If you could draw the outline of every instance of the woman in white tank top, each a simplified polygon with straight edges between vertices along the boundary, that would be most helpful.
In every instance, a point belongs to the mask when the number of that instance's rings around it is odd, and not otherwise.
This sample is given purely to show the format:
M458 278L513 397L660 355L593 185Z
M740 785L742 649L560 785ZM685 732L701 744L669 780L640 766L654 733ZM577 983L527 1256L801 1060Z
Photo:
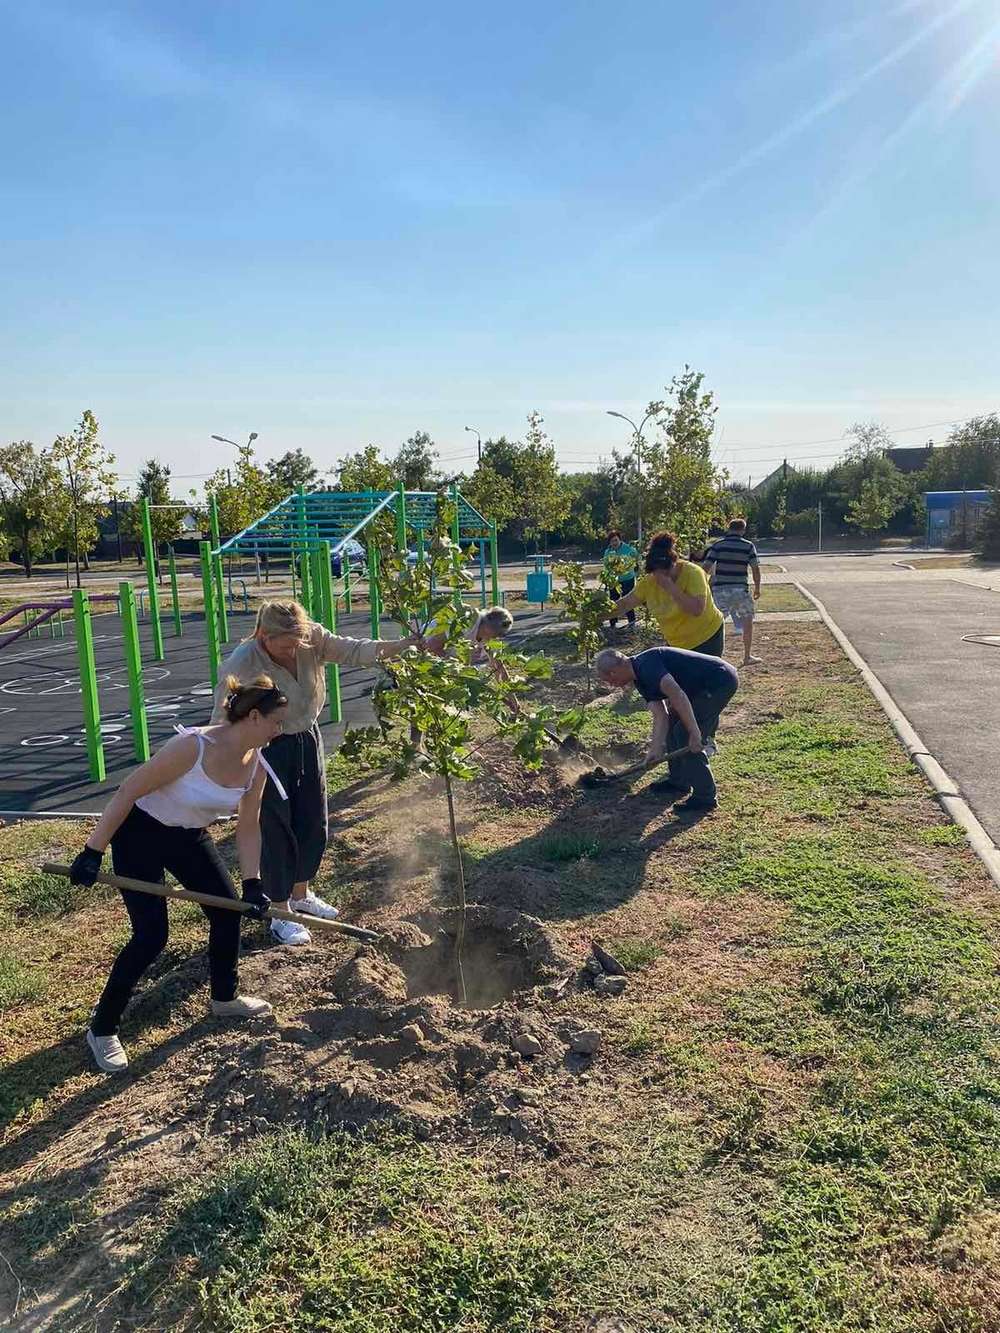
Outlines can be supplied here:
M267 676L246 685L231 677L222 724L182 731L121 784L70 870L75 884L94 885L106 847L111 844L115 874L162 885L166 869L187 889L237 899L235 886L207 829L218 818L237 815L236 840L244 900L254 904L260 916L269 904L260 882L260 809L265 781L274 780L259 751L281 732L288 700ZM98 1066L107 1072L122 1072L129 1064L117 1034L120 1018L139 979L168 942L167 901L149 894L122 890L133 933L116 960L86 1034ZM213 1014L230 1017L261 1017L271 1012L265 999L237 995L240 913L204 908L209 924L208 954Z

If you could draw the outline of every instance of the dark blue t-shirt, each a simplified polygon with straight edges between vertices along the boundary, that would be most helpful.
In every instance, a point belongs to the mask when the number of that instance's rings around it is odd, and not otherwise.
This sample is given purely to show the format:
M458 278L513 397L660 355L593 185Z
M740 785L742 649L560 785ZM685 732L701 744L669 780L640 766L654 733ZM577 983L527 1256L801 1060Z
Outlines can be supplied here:
M649 649L632 656L630 660L636 675L636 688L646 701L655 701L663 698L659 685L665 675L670 674L688 696L723 689L734 690L738 684L738 674L734 667L722 658L678 648L662 647Z

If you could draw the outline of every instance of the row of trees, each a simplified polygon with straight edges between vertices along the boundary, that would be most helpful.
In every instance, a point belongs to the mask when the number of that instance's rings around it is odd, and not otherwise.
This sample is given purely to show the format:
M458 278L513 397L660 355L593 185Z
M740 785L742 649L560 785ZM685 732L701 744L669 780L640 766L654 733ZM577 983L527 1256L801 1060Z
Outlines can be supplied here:
M442 472L431 435L419 429L389 458L375 443L338 461L334 470L341 490L388 490L402 478L408 490L429 490L455 480L472 503L495 521L506 540L524 545L595 545L612 526L634 534L641 513L646 532L665 526L693 544L736 512L745 512L756 535L793 537L815 535L821 511L825 529L903 535L924 530L923 491L1000 485L1000 416L977 417L952 431L945 448L929 449L923 470L905 476L890 461L891 436L877 423L857 423L846 433L844 457L827 469L790 468L761 493L748 494L712 462L711 449L717 405L701 374L687 366L648 407L644 434L590 472L562 473L540 413L530 412L522 439L487 439L475 470L452 477ZM144 463L131 494L119 482L112 457L101 444L98 421L88 409L74 429L42 450L25 440L0 448L0 554L13 553L29 574L39 557L62 550L80 571L97 540L100 520L112 509L121 511L120 530L134 540L141 539L137 500L147 496L154 506L176 504L169 466L153 457ZM205 481L205 497L215 497L224 534L240 531L298 487L328 485L314 461L299 448L266 463L255 456L252 439L237 449L235 458ZM159 508L153 510L153 536L159 546L177 540L183 533L183 510ZM190 493L190 509L205 523L204 505Z
M899 471L887 454L895 442L879 423L856 423L847 433L844 457L826 469L792 468L761 493L739 496L755 532L763 536L808 536L816 533L821 509L824 523L834 530L852 529L867 534L909 535L923 533L926 518L925 491L992 488L1000 484L1000 417L994 414L969 420L952 430L944 447L927 449L923 468L907 475Z
M39 450L29 441L14 442L0 449L0 542L5 554L16 549L29 577L35 560L63 548L76 565L78 583L81 560L86 565L88 554L97 541L99 520L117 483L113 458L100 443L98 421L89 409L70 433L57 436L50 447Z

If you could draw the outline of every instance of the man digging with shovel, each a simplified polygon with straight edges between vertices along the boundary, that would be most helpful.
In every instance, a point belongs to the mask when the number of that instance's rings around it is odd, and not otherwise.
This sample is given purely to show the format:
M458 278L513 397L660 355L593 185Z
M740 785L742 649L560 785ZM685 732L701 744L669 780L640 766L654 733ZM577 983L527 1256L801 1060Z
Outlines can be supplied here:
M613 648L600 651L595 660L595 672L604 682L621 687L633 685L647 702L652 719L652 733L646 757L647 766L659 762L666 751L681 751L669 760L669 777L651 784L648 790L678 802L674 810L685 813L710 812L718 807L717 789L709 764L708 748L714 752L713 738L722 711L735 692L740 680L734 667L721 658L682 649L663 647L646 650L630 657Z

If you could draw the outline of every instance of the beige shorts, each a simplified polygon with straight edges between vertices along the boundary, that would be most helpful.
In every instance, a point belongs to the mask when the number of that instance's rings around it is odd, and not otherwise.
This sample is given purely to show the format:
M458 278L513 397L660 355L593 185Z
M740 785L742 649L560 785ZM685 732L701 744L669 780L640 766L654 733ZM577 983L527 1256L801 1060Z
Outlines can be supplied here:
M743 622L753 619L755 610L753 599L747 586L739 585L723 586L712 588L712 594L716 605L724 617L728 614L738 628Z

